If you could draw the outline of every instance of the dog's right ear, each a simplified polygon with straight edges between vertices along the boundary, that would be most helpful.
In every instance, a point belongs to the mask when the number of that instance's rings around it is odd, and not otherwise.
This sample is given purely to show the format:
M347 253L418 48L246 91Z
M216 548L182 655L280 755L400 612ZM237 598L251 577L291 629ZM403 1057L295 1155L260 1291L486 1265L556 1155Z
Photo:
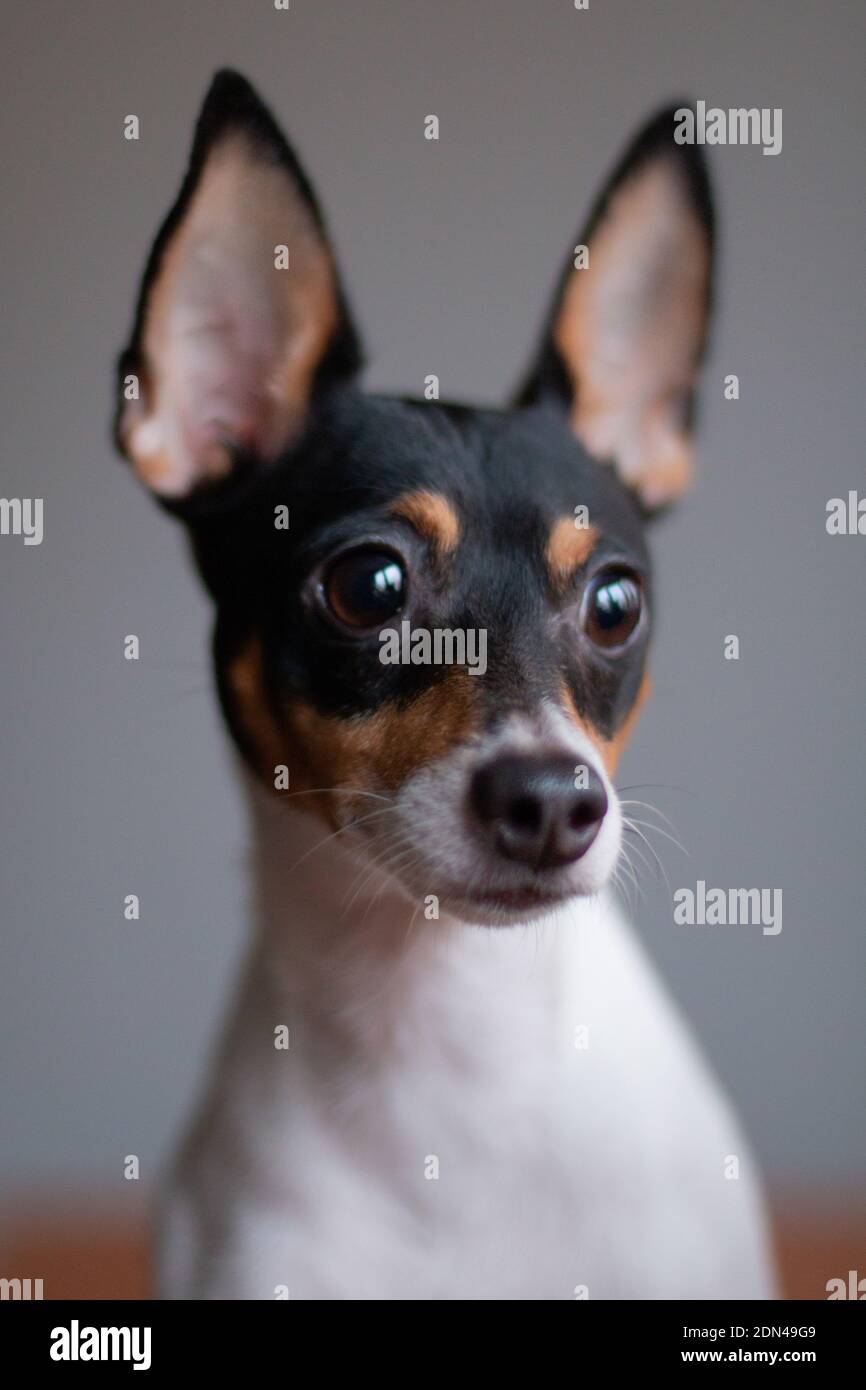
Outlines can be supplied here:
M161 498L177 500L228 477L238 459L272 462L301 432L313 393L326 382L349 376L360 367L360 348L345 302L320 212L307 178L269 111L242 76L226 70L215 76L198 120L189 168L178 197L157 236L142 283L131 342L119 362L119 402L115 425L117 443L144 482Z

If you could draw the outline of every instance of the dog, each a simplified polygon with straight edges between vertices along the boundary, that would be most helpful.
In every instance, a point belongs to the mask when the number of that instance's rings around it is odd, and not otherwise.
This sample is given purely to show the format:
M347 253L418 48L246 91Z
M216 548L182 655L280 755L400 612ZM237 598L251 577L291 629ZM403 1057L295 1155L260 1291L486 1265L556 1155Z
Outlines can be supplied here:
M159 1293L167 1298L434 1299L748 1299L772 1296L773 1278L755 1169L733 1115L622 916L613 887L628 819L611 779L646 692L652 594L646 527L689 483L694 390L709 317L714 239L710 187L699 150L674 142L672 109L642 129L607 182L558 284L538 354L512 407L502 411L362 393L362 352L322 214L308 179L270 112L241 75L217 73L200 112L187 176L151 250L118 377L117 443L148 490L188 531L197 568L215 606L214 661L219 702L236 749L254 824L255 924L242 983L200 1106L171 1173L160 1219ZM473 668L453 635L484 634L485 662ZM434 661L429 634L447 634Z

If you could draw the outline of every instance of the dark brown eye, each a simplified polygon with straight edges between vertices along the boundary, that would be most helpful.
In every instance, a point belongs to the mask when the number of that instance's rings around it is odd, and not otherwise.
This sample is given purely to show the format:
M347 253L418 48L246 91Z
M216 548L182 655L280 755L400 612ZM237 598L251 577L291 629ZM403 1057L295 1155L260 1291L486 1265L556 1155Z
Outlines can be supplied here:
M339 557L329 568L324 579L323 590L327 608L342 624L360 631L376 629L402 609L406 596L406 572L401 562L393 553L373 548L367 548L349 552Z
M624 644L635 630L640 619L642 604L642 593L639 581L632 575L622 572L608 572L595 578L590 585L584 604L583 619L584 630L592 642L599 647L606 649L618 648Z

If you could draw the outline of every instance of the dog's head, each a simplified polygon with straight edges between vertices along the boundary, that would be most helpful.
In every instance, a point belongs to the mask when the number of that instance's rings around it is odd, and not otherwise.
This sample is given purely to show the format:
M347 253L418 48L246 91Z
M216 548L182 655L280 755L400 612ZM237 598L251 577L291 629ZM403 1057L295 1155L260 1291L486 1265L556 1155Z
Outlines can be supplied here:
M244 756L270 788L306 805L391 870L412 896L435 894L453 911L472 920L525 920L569 896L598 891L619 855L622 819L610 777L645 691L651 600L644 522L679 495L690 477L690 410L711 295L712 224L707 181L697 150L675 144L673 110L656 118L631 146L600 198L558 287L539 356L514 407L503 412L362 394L356 381L362 358L320 211L305 175L270 114L242 78L226 72L216 77L200 116L188 175L152 249L129 346L120 359L117 440L142 480L188 526L200 570L217 608L215 651L218 685L227 723Z

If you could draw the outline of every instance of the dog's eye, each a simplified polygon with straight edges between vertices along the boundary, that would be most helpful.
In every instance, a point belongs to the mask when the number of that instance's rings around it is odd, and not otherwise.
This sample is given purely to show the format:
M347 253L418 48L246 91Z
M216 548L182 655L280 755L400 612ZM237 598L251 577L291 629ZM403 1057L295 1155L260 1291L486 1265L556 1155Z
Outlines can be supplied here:
M357 630L374 630L402 609L406 596L406 573L400 560L393 553L368 547L350 552L338 557L327 571L323 585L323 593L327 607L340 623Z
M635 630L640 619L642 606L642 593L640 584L636 577L624 572L608 572L593 579L586 596L583 613L583 624L585 633L595 645L607 649L622 647Z

